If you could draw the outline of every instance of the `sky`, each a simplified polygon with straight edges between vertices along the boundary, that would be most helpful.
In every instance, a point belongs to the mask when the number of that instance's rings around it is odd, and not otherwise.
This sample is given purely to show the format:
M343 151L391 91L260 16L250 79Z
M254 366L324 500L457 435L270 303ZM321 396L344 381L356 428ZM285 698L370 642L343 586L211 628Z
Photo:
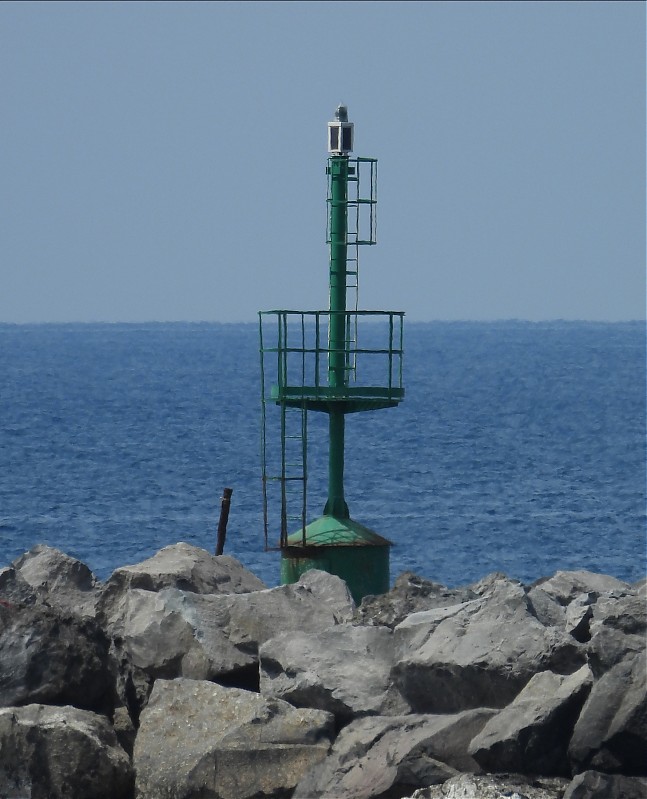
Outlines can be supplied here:
M251 322L265 309L325 309L328 305L328 258L326 242L326 127L338 104L345 103L355 127L355 154L379 159L377 246L362 248L359 305L365 309L405 311L408 320L631 320L645 317L645 4L641 2L210 2L5 2L0 7L0 323L196 321Z

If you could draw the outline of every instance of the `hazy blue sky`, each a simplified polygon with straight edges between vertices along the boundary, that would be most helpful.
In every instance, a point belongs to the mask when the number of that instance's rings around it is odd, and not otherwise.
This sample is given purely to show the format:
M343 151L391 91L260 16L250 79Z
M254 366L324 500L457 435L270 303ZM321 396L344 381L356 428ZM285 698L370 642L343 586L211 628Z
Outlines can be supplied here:
M379 158L378 245L363 253L360 304L366 308L404 310L410 320L506 318L620 320L645 317L645 4L641 2L256 2L36 3L0 3L0 322L169 320L254 321L259 308L327 308L327 252L325 242L326 125L338 103L345 102L355 126L355 154Z

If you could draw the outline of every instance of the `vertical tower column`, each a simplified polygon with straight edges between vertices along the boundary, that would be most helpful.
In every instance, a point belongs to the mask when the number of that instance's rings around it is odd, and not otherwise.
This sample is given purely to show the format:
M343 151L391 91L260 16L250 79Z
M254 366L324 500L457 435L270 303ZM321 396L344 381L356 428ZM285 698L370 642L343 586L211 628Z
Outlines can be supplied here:
M329 281L330 299L328 383L331 388L343 389L347 383L346 299L347 267L347 207L348 185L348 155L340 155L329 158L330 182L330 276ZM344 476L345 413L333 407L329 413L329 465L328 498L323 514L348 519L349 511L344 496L343 480Z

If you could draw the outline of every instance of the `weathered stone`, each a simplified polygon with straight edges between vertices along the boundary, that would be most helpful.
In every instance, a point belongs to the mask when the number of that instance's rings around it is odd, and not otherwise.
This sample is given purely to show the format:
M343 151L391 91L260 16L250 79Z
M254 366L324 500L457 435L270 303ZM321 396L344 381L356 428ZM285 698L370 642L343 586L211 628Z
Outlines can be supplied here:
M0 603L6 607L10 607L14 605L34 604L37 600L35 592L26 580L11 566L0 568Z
M574 772L589 769L624 773L630 775L647 775L647 656L644 651L641 655L627 658L607 672L595 683L574 730L569 749L569 756Z
M133 773L129 758L119 745L114 732L105 717L71 707L51 707L33 703L24 707L12 707L0 709L0 796L10 799L91 799L131 799L133 784Z
M495 585L500 586L507 584L511 586L517 586L521 585L520 581L508 577L505 573L497 571L489 574L477 581L469 585L465 588L477 596L482 596L489 593Z
M523 587L510 581L496 581L482 597L459 605L412 614L395 629L396 643L401 653L393 670L394 681L415 712L450 713L473 707L504 707L515 697L533 675L545 669L567 674L575 671L584 663L584 650L571 636L555 628L546 628L533 614Z
M42 604L9 607L0 604L0 706L36 703L69 704L90 710L108 713L114 700L113 685L108 662L109 641L97 623L91 619L62 613Z
M645 799L647 795L647 778L625 776L614 774L605 774L594 771L587 771L576 776L569 785L562 799Z
M587 660L595 677L599 678L615 666L623 661L626 657L642 653L645 649L645 635L628 635L615 628L600 624L595 630L590 640L586 645Z
M590 640L587 645L587 656L595 677L600 677L606 672L624 660L627 656L644 652L647 632L647 604L642 593L632 589L631 591L608 593L600 596L592 609L593 616L590 622Z
M627 635L644 635L647 631L647 605L644 596L632 593L623 595L611 594L600 595L593 609L592 633L603 627L613 628Z
M225 596L221 598L221 605L224 610L222 627L231 643L242 651L251 653L256 660L260 645L278 633L288 631L316 632L337 624L348 622L353 616L355 605L344 581L337 576L316 570L311 570L303 574L297 583L245 594Z
M382 595L375 596L371 595L365 597L357 611L356 618L362 624L387 626L392 629L412 613L437 607L452 605L475 598L476 594L467 588L451 589L445 586L422 578L409 571L399 575L390 591Z
M356 608L350 591L345 581L336 575L317 569L310 569L301 576L298 583L311 593L317 596L319 601L325 605L335 618L337 623L348 622L353 619Z
M590 623L593 617L593 607L596 597L594 594L587 593L578 595L567 607L565 613L564 628L567 633L571 635L579 642L584 643L590 640Z
M591 687L592 677L588 666L583 666L577 673L565 677L547 671L535 675L516 698L485 725L481 732L473 740L469 749L471 755L486 771L495 772L499 771L560 776L569 774L567 752L570 737L585 699Z
M203 549L181 542L162 549L150 558L138 564L117 568L106 582L98 602L97 609L99 616L104 622L112 617L128 591L135 589L157 592L169 587L198 594L229 594L263 590L267 586L231 556L215 556Z
M530 587L527 594L530 609L533 614L543 625L547 627L556 626L561 628L565 625L566 615L566 611L563 605L559 603L555 597L545 592L540 586Z
M112 609L112 614L106 621L106 627L127 654L134 666L153 678L182 676L194 679L219 679L236 680L252 687L252 682L258 683L258 646L281 631L312 631L321 630L352 617L355 606L344 582L334 575L309 570L297 583L248 593L202 595L170 588L154 592L136 589L126 591Z
M32 588L41 599L45 599L49 604L70 613L91 617L95 615L96 604L99 593L99 583L95 576L85 564L55 548L39 544L15 560L12 565L20 575Z
M479 769L466 751L470 741L495 711L478 709L447 716L413 715L394 717L366 717L354 720L340 732L328 757L305 775L297 787L293 799L374 799L399 796L416 786L446 781L458 768Z
M631 585L609 575L600 574L584 570L577 570L573 571L558 571L554 576L536 581L531 588L539 587L563 606L570 604L579 594L594 594L599 595L612 592L616 592L620 595L634 590Z
M317 708L333 712L342 723L356 716L367 715L394 715L408 713L409 706L391 684L390 675L394 660L393 634L387 627L360 627L348 625L339 625L321 632L309 634L295 632L283 633L264 643L259 652L261 673L260 689L263 696L283 698L295 706Z
M266 589L265 584L233 557L224 555L216 556L199 547L184 542L180 542L163 548L154 555L140 563L119 568L111 576L106 584L106 590L113 590L117 587L138 588L150 591L156 591L170 587L202 594L217 594L242 593Z
M182 676L198 679L213 679L234 673L254 664L254 657L232 645L224 629L229 619L227 606L222 601L224 597L216 595L201 595L168 587L157 592L135 589L125 592L106 627L135 667L154 679Z
M518 775L498 774L500 775L461 775L451 778L442 785L416 790L409 799L561 799L568 782L561 778L548 778L542 777L528 778Z
M156 682L147 707L143 712L134 750L137 799L260 799L264 797L288 797L301 776L328 754L333 730L333 716L323 711L295 708L280 700L267 700L255 693L235 688L225 688L209 682L179 679L171 681L160 680Z

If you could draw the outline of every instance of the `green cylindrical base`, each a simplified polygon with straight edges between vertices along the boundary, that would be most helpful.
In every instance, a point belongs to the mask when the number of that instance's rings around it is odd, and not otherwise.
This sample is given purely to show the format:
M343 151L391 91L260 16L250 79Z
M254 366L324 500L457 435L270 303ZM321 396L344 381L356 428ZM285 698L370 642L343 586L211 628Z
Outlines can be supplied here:
M359 604L364 596L386 593L390 587L390 572L389 559L391 542L350 519L341 519L326 515L307 526L304 546L302 530L288 537L288 547L282 551L281 568L281 584L295 583L309 569L319 569L337 575L346 582L355 602Z

